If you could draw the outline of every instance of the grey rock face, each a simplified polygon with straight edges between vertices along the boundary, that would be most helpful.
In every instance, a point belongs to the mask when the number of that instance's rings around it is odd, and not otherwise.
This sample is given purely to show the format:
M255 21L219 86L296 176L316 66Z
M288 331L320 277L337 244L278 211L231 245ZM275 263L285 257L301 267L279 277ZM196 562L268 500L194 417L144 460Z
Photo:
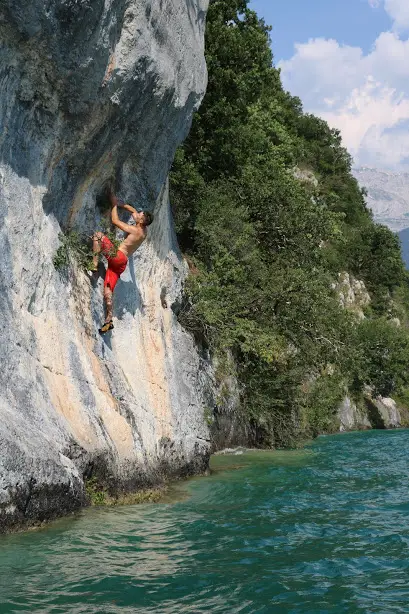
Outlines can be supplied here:
M57 0L51 4L37 0L2 0L0 6L0 240L3 252L0 261L0 360L0 532L71 511L85 504L84 478L95 475L114 491L152 484L167 476L179 476L205 470L210 450L208 427L203 417L208 384L208 366L198 355L192 340L179 326L170 306L178 298L186 271L173 232L165 179L176 147L188 132L192 116L204 93L206 82L203 42L206 0L83 0ZM102 316L102 279L94 284L73 263L66 275L55 270L52 260L57 248L60 229L78 229L91 234L100 219L95 200L104 183L116 173L120 178L120 196L156 211L147 241L131 260L115 291L115 331L102 339L97 332Z
M305 169L301 169L298 167L294 167L293 172L294 177L303 183L308 183L312 185L316 188L319 184L318 180L314 173L310 170Z
M364 282L356 279L350 274L346 272L339 273L337 282L333 286L333 288L339 297L340 306L354 313L360 319L365 319L364 310L371 302L371 298L365 286Z
M338 415L340 426L340 431L343 432L347 431L371 429L372 427L366 412L359 410L356 404L352 401L350 397L346 396L338 409Z
M248 418L244 413L241 404L239 379L234 359L230 352L223 357L224 364L222 370L216 356L212 361L212 370L215 375L213 388L214 408L208 420L210 428L213 451L219 451L225 448L234 448L240 446L255 446L255 437Z
M394 429L402 426L402 419L400 411L394 399L381 397L372 398L369 394L365 396L365 409L360 409L347 395L338 409L338 417L340 424L340 432L355 430L376 429Z
M387 429L394 429L402 426L402 420L401 415L396 403L393 399L379 396L375 398L367 398L366 403L368 412L368 416L374 428Z

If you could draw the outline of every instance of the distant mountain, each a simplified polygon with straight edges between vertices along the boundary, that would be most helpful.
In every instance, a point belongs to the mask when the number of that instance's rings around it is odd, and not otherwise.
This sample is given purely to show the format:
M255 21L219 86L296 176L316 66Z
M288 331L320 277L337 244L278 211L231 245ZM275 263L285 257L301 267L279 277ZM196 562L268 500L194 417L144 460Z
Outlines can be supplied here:
M401 173L381 170L372 168L363 167L354 170L353 174L361 186L366 188L368 192L367 203L374 213L374 217L377 222L384 224L394 231L398 232L409 227L409 173ZM405 235L407 241L409 236Z

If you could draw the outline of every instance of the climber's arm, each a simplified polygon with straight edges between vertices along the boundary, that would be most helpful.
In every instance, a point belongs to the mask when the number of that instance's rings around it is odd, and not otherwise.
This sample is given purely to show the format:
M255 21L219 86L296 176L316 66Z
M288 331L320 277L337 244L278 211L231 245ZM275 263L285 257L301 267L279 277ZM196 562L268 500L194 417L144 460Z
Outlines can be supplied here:
M112 208L111 215L111 219L113 224L121 230L127 233L132 233L135 231L135 227L125 223L121 221L118 215L117 205L115 204ZM116 200L115 196L113 198Z
M112 208L111 213L111 219L113 224L121 230L127 233L133 232L134 227L127 224L121 221L118 215L118 206L120 206L117 198L111 188L110 195L110 200Z
M131 213L136 213L136 209L130 205L125 203L121 204L118 204L119 207L124 209L130 212Z

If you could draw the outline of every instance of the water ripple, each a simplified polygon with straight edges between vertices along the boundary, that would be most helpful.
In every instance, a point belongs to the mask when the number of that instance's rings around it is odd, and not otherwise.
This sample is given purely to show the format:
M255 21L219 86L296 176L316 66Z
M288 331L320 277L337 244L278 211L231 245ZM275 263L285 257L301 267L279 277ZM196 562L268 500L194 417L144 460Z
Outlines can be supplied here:
M0 613L31 612L42 614L115 614L254 613L394 613L409 612L409 468L408 431L363 433L320 438L305 450L285 453L248 453L214 458L216 472L211 477L190 481L186 487L189 495L180 502L113 509L95 509L32 534L5 537L0 542Z

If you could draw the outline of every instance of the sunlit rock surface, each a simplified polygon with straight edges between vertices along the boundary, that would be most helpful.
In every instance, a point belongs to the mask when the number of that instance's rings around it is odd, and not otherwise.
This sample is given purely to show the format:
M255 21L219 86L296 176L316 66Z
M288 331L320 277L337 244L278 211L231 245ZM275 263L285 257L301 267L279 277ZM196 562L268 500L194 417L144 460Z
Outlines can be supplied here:
M2 255L0 262L0 531L63 514L85 504L84 478L94 476L113 489L134 488L158 482L165 476L180 476L205 470L209 453L209 429L203 416L209 387L208 365L198 354L192 340L178 324L171 306L178 300L186 270L173 234L166 180L175 149L188 132L193 113L204 95L206 80L203 40L207 0L82 0L57 0L51 4L36 0L3 0L0 4L0 232ZM93 284L83 271L71 265L68 275L55 270L52 260L59 244L59 230L78 229L91 234L100 219L95 200L105 182L115 173L119 176L120 196L156 211L146 244L136 253L116 288L115 331L101 339L97 331L102 319L102 279Z

